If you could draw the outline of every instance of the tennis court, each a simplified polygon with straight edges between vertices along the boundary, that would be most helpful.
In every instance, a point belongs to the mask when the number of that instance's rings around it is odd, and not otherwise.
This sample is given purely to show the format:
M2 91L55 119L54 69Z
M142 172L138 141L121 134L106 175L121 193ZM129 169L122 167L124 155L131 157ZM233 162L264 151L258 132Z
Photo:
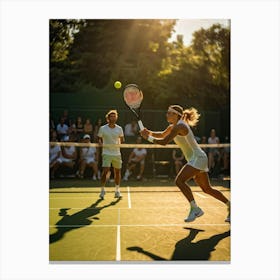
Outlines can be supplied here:
M191 182L195 198L199 206L204 210L205 214L191 223L185 223L183 219L187 216L189 204L172 181L153 180L148 182L128 182L121 184L122 198L118 199L114 198L114 188L111 183L106 189L107 193L104 200L99 199L100 187L98 183L87 180L63 180L51 181L49 200L49 232L50 236L49 255L50 261L132 261L136 262L165 261L230 261L230 225L223 221L228 213L225 205L204 193ZM211 184L219 190L228 198L230 197L229 181L216 181Z

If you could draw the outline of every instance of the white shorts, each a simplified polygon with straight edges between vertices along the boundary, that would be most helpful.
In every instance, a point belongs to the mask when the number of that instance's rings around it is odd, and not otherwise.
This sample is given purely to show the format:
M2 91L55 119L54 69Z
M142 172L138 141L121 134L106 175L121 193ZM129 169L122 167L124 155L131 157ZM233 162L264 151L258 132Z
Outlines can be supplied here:
M198 154L200 155L195 155L188 161L187 165L189 165L193 167L202 171L203 172L207 172L209 171L208 166L208 160L207 156L203 154Z
M74 161L71 159L64 158L60 158L58 161L62 163L69 163Z
M86 164L96 163L95 162L93 158L85 158L82 160L85 160Z
M62 162L60 158L58 158L54 161L57 162L61 163ZM53 161L53 159L50 159L49 162L50 165Z
M140 161L135 161L138 159L133 158L132 157L131 162L136 164L139 163L142 165L145 163L145 159L143 159Z

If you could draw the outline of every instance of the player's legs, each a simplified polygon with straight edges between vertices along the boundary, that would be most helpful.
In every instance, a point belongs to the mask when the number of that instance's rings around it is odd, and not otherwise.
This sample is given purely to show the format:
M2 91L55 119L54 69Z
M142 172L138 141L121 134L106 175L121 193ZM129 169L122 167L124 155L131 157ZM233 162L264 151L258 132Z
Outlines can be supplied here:
M120 185L121 177L121 169L115 168L114 169L114 173L115 185Z
M119 188L120 188L121 174L122 162L121 155L117 155L119 156L114 156L112 159L112 165L114 169L115 188L115 198L120 198L121 196L121 194Z
M186 164L182 168L175 178L175 182L184 195L188 200L190 202L194 200L194 198L192 192L190 188L186 182L191 179L195 176L200 172L199 170L191 166Z
M201 188L204 192L210 195L226 204L228 203L228 199L219 191L215 189L213 189L210 183L208 173L204 172L201 172L196 175L194 179L195 181Z
M107 176L107 175L110 171L111 166L111 162L112 160L110 155L103 154L102 157L102 167L101 184L101 189L100 198L103 199L104 199L105 193L105 187Z
M227 205L228 209L228 215L225 221L228 222L230 222L230 202L222 193L217 190L213 189L210 184L209 179L208 173L204 172L202 172L195 176L194 180L201 188L204 192L210 195L219 200Z
M195 220L198 217L202 216L204 213L197 205L194 199L192 192L190 188L186 182L195 176L201 171L187 164L183 166L183 167L178 174L175 180L176 185L178 186L184 195L188 200L190 204L190 211L188 217L185 218L185 222L191 222Z
M106 179L107 175L110 170L110 167L105 167L103 166L102 170L101 181L101 185L105 187Z

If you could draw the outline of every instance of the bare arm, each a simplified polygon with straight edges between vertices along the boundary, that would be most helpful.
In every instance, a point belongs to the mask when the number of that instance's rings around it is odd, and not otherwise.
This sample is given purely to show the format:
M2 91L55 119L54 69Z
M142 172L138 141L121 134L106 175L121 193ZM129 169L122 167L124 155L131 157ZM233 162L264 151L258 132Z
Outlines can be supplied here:
M149 135L150 135L157 138L163 138L167 136L170 132L173 126L174 125L170 125L163 131L158 131L160 132L153 131L149 131Z
M120 138L120 142L121 144L125 142L124 136L121 136Z
M103 143L102 137L99 137L98 135L98 142L101 146Z
M161 145L165 145L172 141L177 135L187 135L188 133L188 128L184 125L182 124L178 124L173 127L172 127L170 131L165 137L161 138L155 138L153 139L153 143L159 144ZM148 137L150 137L149 132L144 130L144 131L141 132L141 134L144 138L149 140Z

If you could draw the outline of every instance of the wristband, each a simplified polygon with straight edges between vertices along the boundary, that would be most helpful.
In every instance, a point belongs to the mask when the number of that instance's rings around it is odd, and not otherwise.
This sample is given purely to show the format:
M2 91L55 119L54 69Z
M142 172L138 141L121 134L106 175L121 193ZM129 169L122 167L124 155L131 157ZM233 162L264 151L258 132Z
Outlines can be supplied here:
M147 139L149 142L154 143L155 138L153 136L149 135Z

